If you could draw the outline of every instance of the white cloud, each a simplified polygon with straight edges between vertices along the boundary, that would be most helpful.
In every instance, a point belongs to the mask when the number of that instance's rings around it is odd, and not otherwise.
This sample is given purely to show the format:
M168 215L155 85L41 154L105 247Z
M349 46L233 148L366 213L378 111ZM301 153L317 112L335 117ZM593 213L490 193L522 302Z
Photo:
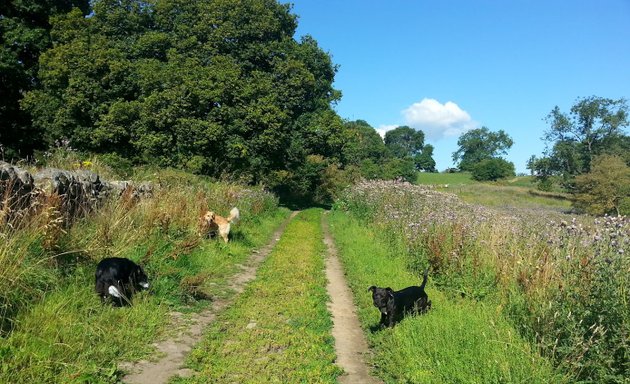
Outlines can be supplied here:
M421 101L413 104L402 112L404 118L405 124L413 128L423 131L428 139L436 140L448 137L458 136L467 131L478 127L478 123L473 120L467 112L463 110L456 104L450 101L443 104L434 99L425 98Z

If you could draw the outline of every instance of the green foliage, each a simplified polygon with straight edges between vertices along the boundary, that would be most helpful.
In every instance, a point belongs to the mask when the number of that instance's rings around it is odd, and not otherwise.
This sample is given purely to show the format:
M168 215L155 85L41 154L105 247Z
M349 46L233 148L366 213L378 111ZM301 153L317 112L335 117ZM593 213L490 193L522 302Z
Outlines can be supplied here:
M362 120L345 122L345 140L342 152L343 157L342 159L344 164L353 165L359 165L365 160L370 159L373 161L378 162L388 156L387 149L383 140L375 129L366 122Z
M416 169L419 170L429 172L437 172L435 159L434 161L433 156L433 152L434 148L431 144L426 144L423 148L421 154L414 156L414 161Z
M503 159L499 158L492 158L488 159L484 159L474 165L472 169L472 178L479 181L495 181L499 179L515 176L514 164Z
M497 157L506 154L513 144L513 141L509 135L502 130L495 132L490 131L487 127L483 127L466 132L460 136L457 143L459 148L452 156L454 162L457 162L460 170L465 171L472 171L476 164L483 160Z
M394 157L402 158L407 156L412 157L421 153L424 145L424 133L413 129L407 126L401 126L386 132L384 140L386 146Z
M579 98L572 107L569 114L562 112L557 106L547 115L546 120L550 127L544 138L551 147L542 159L531 158L531 164L527 166L541 182L545 182L551 176L558 176L563 187L570 190L574 188L575 176L590 171L593 158L598 155L607 154L622 156L626 163L630 163L630 137L624 133L624 129L630 124L628 117L628 107L625 99L614 100L595 96Z
M329 105L341 96L332 86L336 69L329 57L309 35L298 42L293 37L297 25L296 16L290 13L290 6L271 0L250 0L236 3L225 0L208 2L199 0L187 1L156 0L140 3L133 0L98 0L93 2L93 16L88 18L76 11L52 19L54 47L41 56L40 73L43 88L27 93L23 105L34 117L33 124L37 129L45 131L48 145L67 142L72 148L99 153L114 153L135 163L177 167L216 177L229 176L252 184L274 181L274 173L286 171L299 177L297 171L311 154L340 159L342 123Z
M416 130L407 126L401 126L386 132L384 140L386 146L392 156L399 159L412 158L416 169L420 171L435 172L435 162L433 158L433 153L434 147L428 144L424 146L424 134L421 130Z
M36 88L39 82L37 76L39 55L51 46L49 17L66 13L74 7L79 7L84 15L88 12L89 0L4 0L0 6L0 84L2 84L2 96L0 100L0 119L3 129L0 130L0 156L8 160L32 155L34 149L42 149L42 130L31 126L29 115L20 110L20 103L24 93Z
M627 201L630 197L630 168L620 156L606 155L601 155L593 158L590 172L577 176L575 182L577 191L575 205L577 207L595 215L612 214L628 214L630 212L624 211Z

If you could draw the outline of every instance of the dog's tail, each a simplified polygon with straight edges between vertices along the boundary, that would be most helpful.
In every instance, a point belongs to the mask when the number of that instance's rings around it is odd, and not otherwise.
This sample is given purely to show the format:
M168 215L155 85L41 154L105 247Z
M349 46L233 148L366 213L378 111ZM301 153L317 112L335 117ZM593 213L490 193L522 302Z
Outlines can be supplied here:
M240 213L238 209L239 208L234 207L230 212L229 216L227 217L227 221L231 223L234 222L238 221L240 217Z
M423 281L420 287L422 289L424 289L428 279L428 268L426 268L424 272L424 274Z

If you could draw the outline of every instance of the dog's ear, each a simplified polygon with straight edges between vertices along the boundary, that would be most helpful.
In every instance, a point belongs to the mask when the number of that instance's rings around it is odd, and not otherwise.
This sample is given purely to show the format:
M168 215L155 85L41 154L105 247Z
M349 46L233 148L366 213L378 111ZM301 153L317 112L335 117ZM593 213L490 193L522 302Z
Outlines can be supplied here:
M376 286L370 286L368 289L368 291L373 293L376 289Z
M394 291L389 287L387 287L386 290L388 297L393 297Z

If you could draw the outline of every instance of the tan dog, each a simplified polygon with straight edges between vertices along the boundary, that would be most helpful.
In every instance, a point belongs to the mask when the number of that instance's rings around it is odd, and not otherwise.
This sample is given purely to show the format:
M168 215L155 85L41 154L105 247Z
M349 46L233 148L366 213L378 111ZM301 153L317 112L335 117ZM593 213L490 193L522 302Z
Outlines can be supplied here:
M231 223L235 223L240 217L240 213L238 208L234 207L230 212L229 216L225 218L216 214L212 211L207 211L201 219L203 226L204 230L207 234L211 236L217 233L222 237L225 243L229 241L228 237L230 230Z

